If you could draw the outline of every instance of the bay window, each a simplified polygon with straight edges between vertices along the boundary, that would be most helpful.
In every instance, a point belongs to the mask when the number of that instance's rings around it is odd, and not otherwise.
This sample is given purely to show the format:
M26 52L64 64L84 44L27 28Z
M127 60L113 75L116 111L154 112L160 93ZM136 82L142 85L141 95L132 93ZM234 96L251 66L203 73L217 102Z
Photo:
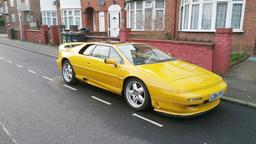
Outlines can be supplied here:
M243 23L245 7L245 1L247 0L181 0L180 13L180 30L183 31L190 31L194 32L198 31L207 32L213 32L218 28L233 28L234 32L242 32L243 30Z
M68 9L66 10L62 10L61 12L62 24L65 25L66 29L69 29L70 27L70 25L77 25L80 30L82 24L81 23L81 10L79 9Z
M57 16L56 11L45 11L43 12L42 13L42 24L45 25L51 26L52 25L57 25Z
M126 3L127 17L128 22L127 23L127 27L131 28L132 30L139 31L159 31L164 30L165 10L165 0L143 0L139 1L129 1Z

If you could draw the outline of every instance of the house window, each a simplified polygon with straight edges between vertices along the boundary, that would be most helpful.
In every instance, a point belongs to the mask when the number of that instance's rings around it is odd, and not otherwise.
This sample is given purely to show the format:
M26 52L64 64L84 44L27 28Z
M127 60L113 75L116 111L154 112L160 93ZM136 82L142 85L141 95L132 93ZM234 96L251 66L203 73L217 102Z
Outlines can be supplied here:
M180 30L183 31L199 31L214 32L216 28L233 28L235 32L239 32L243 30L243 23L245 7L245 0L181 0L180 13Z
M14 7L14 0L10 0L10 7Z
M207 30L211 29L212 19L212 5L214 4L210 3L204 3L203 6L202 20L201 29L206 30Z
M225 28L226 24L227 9L227 5L229 4L225 3L220 2L222 3L217 3L216 22L216 28Z
M16 15L15 14L11 14L11 22L16 22Z
M51 26L52 25L57 25L57 16L56 11L48 11L46 12L42 12L42 24L45 25Z
M232 28L237 29L239 29L241 26L241 21L243 9L243 4L241 3L235 3L233 4L232 15L231 24Z
M165 6L165 0L143 0L139 1L133 1L127 2L127 5L126 9L128 13L127 15L128 23L128 27L136 31L160 31L164 29Z
M8 23L10 22L10 18L9 15L6 15L5 19L7 24Z
M33 22L33 16L29 14L27 15L26 16L26 21L29 22Z
M70 25L77 25L79 29L80 27L81 29L81 10L77 9L71 9L67 10L62 10L61 14L62 20L62 24L66 26L66 29L69 29L70 27Z

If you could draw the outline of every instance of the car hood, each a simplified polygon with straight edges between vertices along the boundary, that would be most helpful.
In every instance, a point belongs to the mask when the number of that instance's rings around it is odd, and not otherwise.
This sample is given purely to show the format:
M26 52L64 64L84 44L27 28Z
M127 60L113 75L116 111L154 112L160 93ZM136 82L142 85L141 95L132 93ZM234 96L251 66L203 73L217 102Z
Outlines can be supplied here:
M174 61L172 61L159 63L143 65L138 66L139 69L150 74L156 78L159 78L167 84L173 91L186 92L193 91L193 90L205 88L216 84L222 81L222 78L217 75L198 66L185 62L178 60Z

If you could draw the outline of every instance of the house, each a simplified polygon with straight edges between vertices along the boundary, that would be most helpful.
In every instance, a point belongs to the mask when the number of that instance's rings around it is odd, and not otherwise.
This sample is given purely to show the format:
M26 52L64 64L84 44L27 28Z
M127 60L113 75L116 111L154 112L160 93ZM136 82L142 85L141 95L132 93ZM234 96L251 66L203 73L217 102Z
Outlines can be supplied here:
M21 22L23 26L25 24L30 25L31 28L37 28L41 23L40 5L39 0L7 0L3 1L6 8L5 7L6 11L8 8L8 12L5 13L6 26L9 28L19 28L20 22ZM20 11L20 16L19 14Z
M35 4L37 0L17 0L24 3L23 9L20 4L19 6L24 15L22 19L27 18L27 21L39 22L42 17L42 23L49 26L54 25L64 25L67 30L73 27L71 26L76 26L80 29L86 27L93 33L101 33L109 37L119 37L120 29L126 27L131 29L131 37L152 39L175 40L202 42L210 42L214 43L216 29L221 28L233 28L233 34L232 50L237 51L241 51L252 52L256 46L256 18L255 20L256 10L255 8L256 2L255 0L71 0L41 0L39 4ZM6 17L6 20L9 26L17 26L18 18L16 4L16 0L11 0L3 2L8 6L9 12ZM41 18L30 17L35 14L34 9L40 10L38 7L41 3Z
M81 0L82 9L83 25L83 26L88 27L91 31L96 32L103 32L107 33L109 37L118 37L119 35L119 31L121 27L122 23L122 19L124 18L124 14L123 16L122 11L124 8L124 0Z
M66 30L71 28L70 26L76 25L79 29L82 28L86 27L92 32L99 32L108 34L108 36L113 37L118 37L121 24L122 13L121 12L124 8L124 0L117 0L119 1L113 0L71 0L73 1L67 0L45 0L49 2L46 2L44 0L40 0L43 1L40 3L45 3L52 4L54 1L57 7L57 13L59 10L60 14L60 20L61 25L65 25ZM43 12L42 15L44 15ZM40 10L43 11L45 10Z
M232 50L239 51L244 51L251 52L256 46L256 21L255 17L256 13L256 0L143 0L139 1L133 0L126 0L125 2L127 14L127 27L131 28L133 37L145 37L149 36L158 39L173 39L189 41L206 42L214 42L214 36L217 28L233 28L233 39Z

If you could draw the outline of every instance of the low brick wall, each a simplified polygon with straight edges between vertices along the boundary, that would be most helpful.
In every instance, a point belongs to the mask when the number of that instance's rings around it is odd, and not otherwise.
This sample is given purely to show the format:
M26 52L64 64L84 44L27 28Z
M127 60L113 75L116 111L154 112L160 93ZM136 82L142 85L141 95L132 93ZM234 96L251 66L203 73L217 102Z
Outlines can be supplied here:
M26 41L37 43L40 43L40 39L41 31L39 30L26 30L22 32L26 32L23 34L23 39ZM16 37L14 37L18 40L21 40L20 35L20 29L15 29Z
M213 54L213 48L214 44L212 43L200 43L190 42L180 41L160 40L155 40L137 39L131 38L127 40L130 42L135 42L148 44L158 48L172 55L173 56L188 62L190 62L197 65L209 70L212 71L213 59L212 60Z
M22 40L31 42L43 44L47 44L49 43L52 45L59 45L59 36L58 27L56 26L51 26L50 30L49 30L47 25L42 25L40 29L39 30L35 29L29 29L29 26L25 25L24 24L22 31L22 35L23 39ZM12 28L8 29L8 37L12 39L16 39L21 40L20 29L10 29ZM15 33L13 37L12 31Z
M25 33L25 40L27 41L36 43L40 43L41 31L39 30L26 30Z
M0 34L5 34L6 32L6 27L5 26L1 26L0 24Z
M232 29L228 29L222 28L224 29L217 29L215 34L214 37L214 43L194 42L186 41L164 40L145 39L131 38L130 36L131 32L130 29L121 29L120 32L120 41L123 42L135 42L148 44L161 49L166 52L182 60L193 63L206 69L214 72L218 74L222 74L226 73L229 69L230 63L230 56L232 44Z

